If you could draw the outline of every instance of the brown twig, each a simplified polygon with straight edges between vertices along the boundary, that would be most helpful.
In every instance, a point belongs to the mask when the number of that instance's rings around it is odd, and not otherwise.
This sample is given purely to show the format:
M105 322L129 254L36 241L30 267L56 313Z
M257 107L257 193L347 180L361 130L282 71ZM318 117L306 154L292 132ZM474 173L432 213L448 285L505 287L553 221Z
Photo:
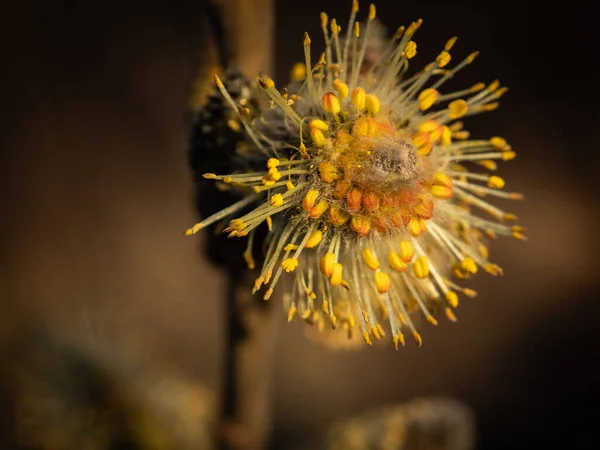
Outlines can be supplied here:
M251 285L243 274L233 270L229 272L224 314L226 320L221 413L219 422L218 445L220 449L252 450L264 448L267 443L271 425L270 414L271 409L270 392L272 360L275 338L275 323L264 302L251 294ZM262 71L271 71L273 64L273 0L213 0L211 10L216 16L209 19L215 27L213 32L221 65L231 68L240 68L251 81Z

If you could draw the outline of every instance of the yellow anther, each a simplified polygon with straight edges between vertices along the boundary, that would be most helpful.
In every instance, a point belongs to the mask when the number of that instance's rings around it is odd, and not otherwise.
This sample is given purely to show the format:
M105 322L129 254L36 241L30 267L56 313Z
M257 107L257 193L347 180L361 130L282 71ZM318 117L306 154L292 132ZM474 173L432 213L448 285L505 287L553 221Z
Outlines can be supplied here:
M352 7L352 12L358 12L359 8L359 5L358 0L353 0Z
M459 303L458 296L455 292L451 291L449 291L445 293L445 297L449 305L453 308L457 308Z
M333 272L335 261L335 254L331 252L327 252L320 260L320 265L319 263L320 270L325 276L330 277Z
M224 89L225 87L221 80L217 74L216 75L215 73L214 78L215 83L219 89Z
M282 194L274 194L271 198L270 202L273 207L278 207L282 205L283 203L283 201Z
M322 105L325 111L335 115L339 113L341 109L341 106L338 97L332 92L328 92L323 95L322 101Z
M408 266L407 266L406 262L403 261L401 257L397 252L391 251L390 250L387 257L389 265L396 271L401 273L406 271Z
M405 340L404 335L400 332L399 332L393 336L393 343L396 349L397 350L398 350L399 344L403 346L405 345Z
M452 187L452 179L447 175L443 173L439 172L434 175L433 181L433 185L445 186L446 187Z
M522 240L527 240L527 238L523 233L515 231L514 232L513 230L512 235L515 239Z
M522 193L518 193L514 192L516 193L511 193L509 194L509 198L513 200L521 200L525 197L524 196Z
M328 161L322 161L319 165L319 171L320 177L324 182L329 183L333 182L339 179L340 174L336 167L332 163Z
M298 249L298 245L290 243L291 244L287 244L284 248L285 251L293 251L297 249Z
M440 140L440 144L444 146L449 145L452 143L452 132L449 127L444 125L442 129L442 134Z
M350 314L347 318L348 324L352 329L355 325L355 321L354 316Z
M363 338L366 344L371 345L372 345L372 341L371 340L368 332L366 331L364 332L363 333Z
M362 253L362 256L364 261L370 269L374 270L378 270L380 267L380 265L376 256L370 248L365 248Z
M505 182L501 177L495 176L491 176L488 181L488 183L487 183L490 188L501 189L505 186Z
M280 164L280 160L276 158L269 158L267 162L267 168L271 168L278 167Z
M234 219L229 222L229 227L225 229L225 231L234 230L240 231L246 228L247 224L240 219Z
M498 98L505 94L509 89L508 87L503 87L499 89L495 92L495 98Z
M494 102L492 103L486 104L481 106L482 110L486 112L492 111L498 108L499 106L499 102Z
M339 32L340 31L338 26L337 21L335 18L333 18L330 23L330 30L333 36L337 35Z
M293 272L298 266L298 260L295 258L287 258L282 262L282 266L285 271L288 272Z
M321 23L321 27L326 27L329 21L328 19L328 15L324 12L321 12L320 15Z
M297 82L299 81L303 81L306 77L307 72L305 64L301 62L298 62L293 65L291 70L290 71L290 79Z
M343 269L343 265L337 262L333 264L333 269L330 278L330 285L334 287L339 285L342 283Z
M374 4L370 4L368 18L371 20L375 19L376 15L376 8Z
M443 130L443 126L438 122L434 120L428 120L419 125L418 130L421 132L428 133L431 141L436 141L441 137Z
M325 137L323 133L320 129L315 128L311 128L310 133L311 137L313 141L317 147L323 147L326 141Z
M450 51L456 42L457 40L457 36L450 38L447 42L444 48L445 51Z
M491 137L489 141L492 146L498 149L503 151L507 151L511 149L510 145L506 142L506 140L500 137L496 136L497 137Z
M354 32L354 36L358 38L360 35L360 26L359 22L355 22L353 32Z
M298 148L301 155L305 158L309 158L308 152L306 147L304 143L301 143Z
M481 82L478 82L469 89L474 93L482 90L485 88L485 83Z
M489 251L487 247L483 244L479 244L478 246L478 250L482 258L487 259L489 256Z
M411 261L414 255L414 248L411 242L406 240L402 240L401 242L400 240L400 257L403 261L407 263Z
M273 289L271 288L266 291L264 296L263 299L266 300L264 301L269 300L273 293Z
M490 229L485 229L484 232L488 238L493 239L497 239L497 233Z
M466 257L461 261L460 265L463 270L471 274L476 274L478 270L477 264L475 262L472 258L468 257Z
M331 224L335 226L340 226L344 225L348 221L350 217L347 213L336 206L330 206L328 213L328 219Z
M201 176L206 179L216 179L217 177L217 175L213 173L206 173Z
M303 45L305 45L306 46L311 44L311 40L307 31L306 33L305 31L303 41Z
M479 53L479 51L474 51L476 52L472 52L466 59L467 63L472 63L478 55Z
M468 105L466 101L462 99L459 99L452 102L448 105L449 115L448 113L449 118L453 120L462 117L467 113L468 109Z
M485 271L495 276L502 275L503 273L502 269L497 265L495 264L485 264L483 267Z
M426 230L426 224L424 220L416 217L412 217L409 222L408 225L408 229L411 234L415 237L417 237L424 233Z
M393 37L391 38L394 40L399 40L402 36L404 34L405 28L404 26L400 26L396 31Z
M314 119L309 122L309 127L312 129L316 129L322 131L328 131L329 128L327 123L325 121L318 119Z
M412 138L412 143L418 150L419 155L424 156L430 153L433 147L429 133L418 131Z
M321 230L316 230L316 231L312 233L312 234L307 241L305 245L305 248L313 248L317 246L321 241L323 236L323 234Z
M437 320L431 315L430 314L426 316L427 321L432 324L432 325L437 326L438 324Z
M380 102L377 96L376 96L372 94L367 94L365 97L365 105L368 112L372 114L376 114L379 112L380 108Z
M260 85L263 89L270 89L275 87L275 83L274 82L270 77L266 75L261 75L258 80Z
M371 117L360 117L355 123L352 130L353 134L357 136L373 136L377 133L378 129L378 125L375 119Z
M438 97L440 93L435 89L429 88L420 92L418 97L419 105L420 109L424 111L430 108L434 104Z
M364 89L360 87L358 87L353 90L351 97L351 102L355 105L357 109L362 111L365 107L366 99L366 94Z
M303 209L308 212L315 206L316 202L317 199L319 195L319 191L318 190L310 189L306 194L303 200L302 205Z
M270 180L277 181L281 178L282 174L278 171L277 167L273 167L269 169L267 173Z
M445 310L446 317L452 322L457 322L457 320L456 316L452 310L452 309L446 307Z
M416 341L419 347L423 346L422 345L422 339L419 333L415 331L411 334L413 334L413 337Z
M329 208L329 204L324 200L320 200L309 212L309 217L312 219L316 219L323 215L327 210Z
M255 268L255 262L250 251L249 250L245 250L247 251L244 251L243 256L244 259L247 264L248 268L252 270L253 269Z
M472 298L477 296L478 295L476 291L468 288L464 288L463 291L464 294Z
M493 171L497 170L497 164L495 161L491 160L482 160L478 162L478 163L485 168L491 171Z
M295 187L291 181L287 181L286 183L286 187L288 191L293 190Z
M431 192L433 196L440 199L447 200L451 198L452 196L452 188L445 186L434 185L431 189Z
M340 99L344 99L348 96L349 92L349 88L347 84L341 80L340 79L336 79L332 82L332 86L336 91Z
M426 278L429 274L429 264L427 258L424 256L419 256L413 264L413 272L416 277L421 279Z
M493 92L499 88L500 84L499 80L494 80L488 87L489 92Z
M406 45L404 49L404 53L406 57L406 58L411 59L416 55L417 50L417 46L415 42L413 41L409 41Z
M227 123L228 127L233 131L235 132L239 132L241 128L239 122L234 120L228 120Z
M360 236L364 236L368 234L370 230L371 223L367 218L359 216L352 217L350 225L352 230Z
M295 305L293 303L288 310L287 321L290 322L292 321L294 317L297 312L297 309Z
M389 292L391 284L390 278L387 273L380 271L374 272L374 278L377 289L379 293L385 293Z
M516 157L516 153L513 151L504 151L502 155L502 160L507 161L514 159Z
M470 134L470 132L466 130L462 130L460 131L453 131L453 135L451 136L455 139L460 140L465 140L469 138Z
M444 67L450 62L451 58L450 54L446 51L443 51L437 56L436 61L438 67L442 68Z
M505 213L503 217L505 221L513 221L518 219L518 218L515 214L511 213Z

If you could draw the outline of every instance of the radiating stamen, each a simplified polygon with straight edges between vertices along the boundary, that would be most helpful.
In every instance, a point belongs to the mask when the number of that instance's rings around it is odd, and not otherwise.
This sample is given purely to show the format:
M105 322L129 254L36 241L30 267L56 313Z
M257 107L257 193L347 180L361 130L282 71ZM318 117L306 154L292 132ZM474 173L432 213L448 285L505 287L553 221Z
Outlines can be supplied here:
M332 62L332 57L331 44L332 44L328 29L328 17L326 13L322 12L321 15L321 28L323 33L325 44L325 58L328 63ZM332 76L331 72L327 69L327 85L330 85L332 80Z
M301 119L299 115L289 106L288 102L284 99L276 88L272 79L266 75L262 75L259 79L259 84L271 99L280 107L287 117L291 118L297 125L300 125ZM311 80L308 84L312 84L312 77L309 69L309 65L307 65L307 79Z
M372 3L369 8L369 13L365 31L364 34L362 46L356 62L356 70L353 69L352 78L350 84L351 88L352 87L356 86L358 78L363 62L367 47L370 28L372 23L376 16L376 9ZM357 55L355 53L354 57Z
M340 77L343 81L347 82L348 62L348 54L350 46L352 34L354 30L354 26L358 9L358 0L353 0L351 12L348 24L344 46Z
M430 87L437 89L450 79L459 71L467 65L473 62L477 56L479 52L474 52L469 55L457 65L454 68L450 69L448 73L437 81Z
M259 277L256 281L253 291L253 293L259 290L263 283L268 283L271 277L272 271L276 264L284 247L287 243L289 236L293 233L297 226L297 224L291 223L286 226L279 238L274 242L277 242L275 248L270 256L268 254L264 264L263 269Z
M206 227L232 214L248 205L259 198L261 195L254 194L246 197L242 199L228 207L212 215L188 229L185 233L186 236L194 234Z
M428 321L434 325L437 325L437 323L427 308L420 295L414 286L412 282L405 272L401 274L403 280L417 304Z
M214 79L217 86L223 96L229 104L236 112L240 121L244 127L246 132L256 146L261 152L265 154L270 154L264 147L254 132L254 131L248 122L246 117L241 114L237 106L234 101L231 97L218 75L214 75Z

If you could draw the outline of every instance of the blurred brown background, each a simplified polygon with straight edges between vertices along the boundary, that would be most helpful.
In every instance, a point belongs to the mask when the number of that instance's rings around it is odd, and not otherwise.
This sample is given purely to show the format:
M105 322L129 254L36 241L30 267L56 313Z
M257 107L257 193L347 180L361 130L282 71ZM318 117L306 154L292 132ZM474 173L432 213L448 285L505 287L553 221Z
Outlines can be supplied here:
M90 319L98 329L115 327L142 336L160 360L167 360L212 387L218 386L221 342L219 294L223 288L223 275L200 257L198 241L182 238L182 231L196 220L186 156L189 121L188 98L206 43L202 23L203 1L31 1L11 4L1 17L2 91L0 257L0 338L4 352L13 354L26 326L39 318L59 333ZM481 50L479 60L452 83L457 87L498 78L511 89L496 112L474 117L467 125L475 136L506 136L519 157L501 168L509 189L526 193L526 201L510 205L528 231L529 242L502 240L492 245L492 256L506 271L501 279L480 274L471 285L481 293L477 299L462 301L458 323L422 329L425 343L421 350L411 345L397 353L388 347L359 352L330 352L306 341L301 324L280 326L275 371L274 449L322 432L324 425L368 408L424 395L451 395L466 402L477 412L480 449L505 448L516 443L562 443L574 449L591 448L594 431L585 405L596 406L600 396L597 259L596 192L599 108L592 18L574 2L541 8L514 0L495 2L377 1L379 17L391 29L423 16L424 24L416 38L419 48L416 64L426 63L451 35L459 35L455 56ZM350 0L294 1L276 1L276 78L283 83L292 64L301 58L303 31L319 36L319 11L324 10L345 24Z

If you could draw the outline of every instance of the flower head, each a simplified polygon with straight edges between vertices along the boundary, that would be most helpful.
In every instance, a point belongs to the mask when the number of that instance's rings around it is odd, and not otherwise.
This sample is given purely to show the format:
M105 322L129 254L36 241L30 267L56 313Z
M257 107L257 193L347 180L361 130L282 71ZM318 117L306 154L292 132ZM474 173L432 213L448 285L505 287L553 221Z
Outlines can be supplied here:
M503 191L504 179L487 173L496 170L497 162L512 160L516 155L503 138L471 139L459 118L495 109L505 89L496 80L488 85L482 83L454 92L444 92L444 83L475 60L476 52L452 66L450 53L457 38L447 41L434 61L415 73L409 75L409 63L418 49L413 38L422 21L399 28L384 50L368 53L370 32L377 12L371 4L364 28L357 21L358 2L354 1L348 28L344 36L336 20L321 14L326 51L314 59L309 34L304 35L304 71L295 66L293 83L279 91L271 78L263 74L257 79L269 102L254 112L233 100L221 80L215 76L216 84L237 115L237 124L246 131L247 144L240 156L250 168L262 163L262 170L241 169L229 174L204 174L205 178L222 181L244 194L240 200L189 229L187 235L226 219L229 237L248 237L247 260L252 251L253 235L263 223L269 230L264 263L254 286L255 293L265 285L264 298L269 299L282 276L293 276L292 288L283 295L290 321L296 314L309 323L333 327L350 334L358 332L368 344L389 332L396 347L404 342L404 329L421 345L421 338L411 318L411 312L421 312L431 324L437 324L436 313L442 309L453 322L460 295L476 295L450 278L467 279L481 269L497 276L503 271L489 260L483 238L504 235L523 239L522 228L505 223L516 218L485 200L491 197L518 199L522 195Z

